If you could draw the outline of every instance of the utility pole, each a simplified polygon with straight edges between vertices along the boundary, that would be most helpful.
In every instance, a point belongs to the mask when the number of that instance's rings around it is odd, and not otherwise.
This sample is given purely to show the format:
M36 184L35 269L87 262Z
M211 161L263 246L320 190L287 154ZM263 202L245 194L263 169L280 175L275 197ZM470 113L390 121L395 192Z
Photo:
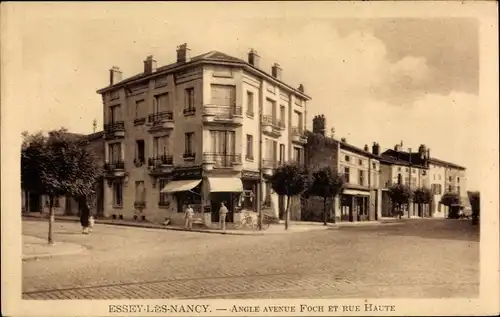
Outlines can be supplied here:
M263 230L263 221L262 198L262 184L263 174L262 170L263 148L262 131L263 109L263 98L264 94L263 89L264 89L263 80L261 80L258 108L259 115L258 116L259 120L258 121L258 134L259 144L258 165L259 175L257 187L257 210L259 222L258 221L259 230Z
M412 170L411 153L412 149L410 148L408 148L409 156L409 185L410 193L412 190ZM411 218L410 213L410 207L413 213L413 208L411 208L412 207L414 207L412 203L412 199L410 197L408 207L408 218Z

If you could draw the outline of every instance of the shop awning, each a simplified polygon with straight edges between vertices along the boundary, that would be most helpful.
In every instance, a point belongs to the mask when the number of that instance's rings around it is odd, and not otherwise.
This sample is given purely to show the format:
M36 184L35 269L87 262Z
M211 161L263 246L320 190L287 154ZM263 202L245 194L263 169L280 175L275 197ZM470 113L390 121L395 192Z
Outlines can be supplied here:
M218 177L209 177L208 180L210 191L211 192L243 192L243 186L242 182L240 178Z
M164 188L160 191L163 193L171 193L191 190L198 185L201 181L202 180L180 180L178 181L172 181L166 184Z
M370 196L370 192L368 191L357 190L351 189L345 189L343 192L343 194L347 195L360 196Z

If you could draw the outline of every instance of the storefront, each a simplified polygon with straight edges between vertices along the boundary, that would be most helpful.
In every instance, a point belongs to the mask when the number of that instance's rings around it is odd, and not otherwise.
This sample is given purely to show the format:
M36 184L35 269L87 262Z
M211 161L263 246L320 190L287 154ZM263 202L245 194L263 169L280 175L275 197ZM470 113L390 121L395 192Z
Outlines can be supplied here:
M345 189L342 195L341 204L341 213L340 220L352 222L357 221L365 221L369 220L369 212L370 192L361 190Z
M207 191L209 201L210 199L211 219L212 222L219 222L219 212L222 202L228 210L226 221L229 222L234 222L234 216L241 208L241 195L243 191L243 183L239 177L207 177L206 179L208 186Z

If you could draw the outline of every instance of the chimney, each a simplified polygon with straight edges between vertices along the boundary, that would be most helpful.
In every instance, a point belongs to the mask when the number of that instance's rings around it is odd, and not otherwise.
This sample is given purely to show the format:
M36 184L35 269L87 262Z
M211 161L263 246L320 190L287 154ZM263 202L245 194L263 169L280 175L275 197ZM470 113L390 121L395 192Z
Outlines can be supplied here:
M364 151L368 152L369 150L369 148L367 144L365 144L364 149Z
M255 68L259 68L260 61L260 57L257 52L253 49L252 48L248 54L248 63L255 67Z
M122 79L122 73L119 67L115 66L113 66L110 70L110 85L113 85L121 81Z
M304 91L304 87L301 83L298 88L299 91L303 93L304 93L305 89Z
M374 142L372 146L372 154L376 155L380 155L380 147L378 143Z
M144 62L144 73L149 74L155 72L157 68L157 61L155 60L154 59L152 55L149 55Z
M346 143L347 143L346 138L341 138L341 142Z
M278 63L274 63L274 65L272 67L272 76L279 80L281 80L282 74L282 70L279 64Z
M186 43L183 44L178 46L177 49L177 61L178 63L183 62L189 62L191 57L190 54L190 50L187 45Z

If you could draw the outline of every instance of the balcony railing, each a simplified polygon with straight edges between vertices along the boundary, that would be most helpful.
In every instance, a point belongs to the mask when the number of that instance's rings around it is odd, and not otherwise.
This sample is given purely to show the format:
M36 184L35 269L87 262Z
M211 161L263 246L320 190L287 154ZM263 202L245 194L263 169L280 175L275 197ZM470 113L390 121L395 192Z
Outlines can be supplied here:
M159 156L148 158L148 166L151 167L157 167L163 165L173 165L173 156L171 155L166 155L167 154Z
M263 115L262 118L262 124L269 125L274 125L274 123L276 120L270 115Z
M104 129L105 133L111 133L119 131L124 131L125 129L124 122L122 121L116 121L118 122L107 123L109 124L104 124Z
M284 121L283 120L279 120L278 119L277 124L280 129L285 129L286 127L286 125Z
M171 111L163 111L161 112L153 113L148 115L148 122L151 123L159 122L164 121L172 121L173 119L173 112Z
M233 167L234 165L238 165L242 163L241 158L241 154L237 153L218 153L207 152L203 153L203 161L206 163L214 163L214 167L222 167L220 168Z
M235 116L242 116L242 107L232 106L207 105L205 105L204 108L204 115L213 116L214 116L219 119L230 119L234 117Z
M187 152L183 154L183 158L186 159L194 159L196 157L196 153L192 152Z
M183 114L187 116L188 115L194 115L196 111L196 108L192 107L193 108L184 108L183 110Z
M304 134L304 132L302 128L296 127L292 127L292 135L297 136L303 136Z
M117 170L123 170L124 168L124 161L122 160L118 160L114 161L108 162L104 164L104 169L109 172L111 172Z

